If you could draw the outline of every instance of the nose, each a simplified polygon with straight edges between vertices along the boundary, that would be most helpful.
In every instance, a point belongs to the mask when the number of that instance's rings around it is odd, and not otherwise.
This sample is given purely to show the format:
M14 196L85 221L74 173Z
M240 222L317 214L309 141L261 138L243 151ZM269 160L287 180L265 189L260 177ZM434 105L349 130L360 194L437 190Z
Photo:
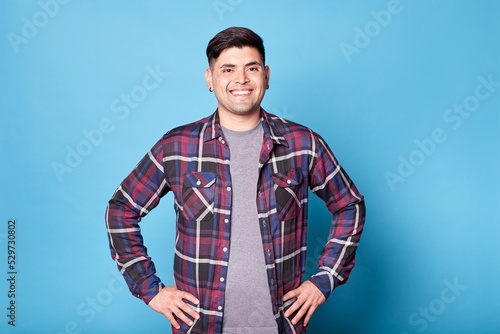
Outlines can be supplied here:
M245 69L240 69L236 71L234 82L240 84L245 84L249 82L249 77L248 79L247 73Z

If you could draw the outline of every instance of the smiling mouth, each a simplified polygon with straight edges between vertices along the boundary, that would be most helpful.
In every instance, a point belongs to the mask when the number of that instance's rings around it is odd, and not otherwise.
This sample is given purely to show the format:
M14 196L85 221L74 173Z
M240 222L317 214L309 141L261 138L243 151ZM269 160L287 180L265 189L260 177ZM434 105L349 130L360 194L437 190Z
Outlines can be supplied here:
M240 90L238 91L233 91L229 92L233 95L238 96L243 96L248 95L252 93L252 90Z

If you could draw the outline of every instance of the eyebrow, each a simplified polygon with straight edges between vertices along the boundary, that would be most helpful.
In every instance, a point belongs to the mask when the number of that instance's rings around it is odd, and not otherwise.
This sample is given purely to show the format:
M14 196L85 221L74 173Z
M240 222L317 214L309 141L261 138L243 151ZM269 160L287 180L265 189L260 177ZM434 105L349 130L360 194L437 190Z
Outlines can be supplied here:
M262 65L258 62L256 61L252 61L244 65L244 67L252 66L257 65L262 67ZM219 67L222 68L233 68L237 66L235 64L227 63L228 64L223 64Z
M244 66L246 67L255 65L262 66L259 62L255 61L248 63Z

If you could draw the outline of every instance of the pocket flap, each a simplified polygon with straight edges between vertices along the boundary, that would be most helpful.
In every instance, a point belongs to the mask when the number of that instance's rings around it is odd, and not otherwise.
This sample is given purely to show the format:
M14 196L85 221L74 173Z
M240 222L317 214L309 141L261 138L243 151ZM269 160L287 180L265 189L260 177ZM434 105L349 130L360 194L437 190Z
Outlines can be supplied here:
M272 177L275 184L276 184L281 187L287 187L299 185L302 181L303 177L300 168L295 168L285 173L275 173L270 176Z
M184 173L184 180L183 182L184 186L189 187L204 188L212 186L215 182L216 178L216 174L211 172L203 172L189 171Z

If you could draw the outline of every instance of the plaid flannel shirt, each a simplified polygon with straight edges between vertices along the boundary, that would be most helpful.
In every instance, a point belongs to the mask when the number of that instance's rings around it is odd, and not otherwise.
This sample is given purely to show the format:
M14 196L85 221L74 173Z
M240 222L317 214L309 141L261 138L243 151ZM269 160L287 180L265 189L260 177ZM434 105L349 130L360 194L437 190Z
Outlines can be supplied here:
M188 304L201 315L191 327L182 322L179 331L172 327L173 333L221 333L227 271L230 254L231 200L230 151L224 139L217 112L197 122L175 128L167 133L159 140L121 184L108 204L106 218L111 253L133 294L147 303L164 287L155 273L155 267L146 251L140 231L139 221L159 203L161 197L169 191L173 191L176 216L174 278L177 288L192 294L200 301L199 305ZM354 265L354 258L364 223L365 210L363 198L342 168L323 139L308 128L279 118L261 109L261 123L264 129L263 144L258 164L259 174L256 196L259 223L262 237L262 254L265 258L268 281L273 311L280 333L304 333L307 329L301 321L294 326L283 314L295 299L283 302L284 294L300 286L306 263L308 195L308 188L325 202L333 216L330 234L318 261L318 271L309 279L327 298L336 286L345 283Z

